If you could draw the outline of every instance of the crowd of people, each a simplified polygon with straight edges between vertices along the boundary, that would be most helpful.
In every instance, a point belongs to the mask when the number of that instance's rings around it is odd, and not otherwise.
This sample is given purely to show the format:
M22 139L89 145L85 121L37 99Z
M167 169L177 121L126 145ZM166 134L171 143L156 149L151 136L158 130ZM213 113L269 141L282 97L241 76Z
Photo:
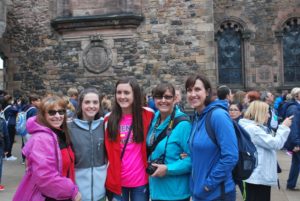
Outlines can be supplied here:
M230 201L236 200L236 184L240 187L245 201L271 201L271 187L278 184L278 172L280 168L276 156L276 150L285 149L293 156L286 188L290 190L298 190L297 183L300 167L300 88L293 88L290 93L284 92L276 98L270 91L237 91L233 93L229 87L223 85L214 90L207 76L199 74L188 77L184 86L187 102L186 106L181 99L182 88L176 88L170 83L162 83L153 88L150 96L145 96L136 79L132 78L121 79L116 83L113 97L108 94L102 95L96 88L86 88L78 92L76 88L69 88L67 95L48 93L43 96L32 94L27 97L14 98L4 92L0 96L1 109L0 118L0 190L4 190L1 180L3 160L13 161L17 159L12 153L16 132L17 117L20 112L26 112L26 135L22 135L22 161L27 168L14 196L13 201L51 201L55 200L94 201L149 201L187 201L191 199L195 201L215 201L219 200ZM242 181L233 179L232 172L239 159L239 148L233 122L235 121L247 131L257 151L257 165L250 177ZM216 143L211 139L206 126L208 113L210 117L209 125L215 132ZM188 107L193 108L194 113L185 113Z

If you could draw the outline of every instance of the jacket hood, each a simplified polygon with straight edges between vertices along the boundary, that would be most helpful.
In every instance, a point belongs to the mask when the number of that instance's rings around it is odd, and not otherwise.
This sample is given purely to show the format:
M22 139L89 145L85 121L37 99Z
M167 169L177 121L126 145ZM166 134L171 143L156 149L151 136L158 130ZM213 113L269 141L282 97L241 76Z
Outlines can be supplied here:
M73 121L76 125L85 130L89 130L90 122L88 121L83 120L79 119L74 119ZM91 122L91 129L94 130L98 127L103 120L103 117L98 118L100 119L94 120Z
M257 123L255 121L243 118L241 119L240 119L238 123L243 127L246 127L248 125L256 125Z
M43 132L44 133L53 133L53 131L49 128L40 124L35 120L37 120L36 116L29 118L26 123L26 128L29 134L33 135L37 133Z
M220 107L227 111L228 111L228 108L229 104L227 100L220 100L218 99L212 102L208 105L205 108L202 113L204 114L211 110L212 109L216 107Z

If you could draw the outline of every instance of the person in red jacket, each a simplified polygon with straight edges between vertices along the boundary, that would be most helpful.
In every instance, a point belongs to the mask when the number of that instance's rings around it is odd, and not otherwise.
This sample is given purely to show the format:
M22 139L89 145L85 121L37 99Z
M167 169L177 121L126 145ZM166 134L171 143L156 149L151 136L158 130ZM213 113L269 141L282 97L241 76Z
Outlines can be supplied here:
M133 201L149 201L148 178L145 170L147 166L146 137L150 123L155 113L149 108L142 107L142 96L140 87L135 79L122 79L117 82L115 90L115 99L111 113L107 114L104 121L105 123L105 143L109 165L107 174L106 187L109 200L126 201L130 200Z

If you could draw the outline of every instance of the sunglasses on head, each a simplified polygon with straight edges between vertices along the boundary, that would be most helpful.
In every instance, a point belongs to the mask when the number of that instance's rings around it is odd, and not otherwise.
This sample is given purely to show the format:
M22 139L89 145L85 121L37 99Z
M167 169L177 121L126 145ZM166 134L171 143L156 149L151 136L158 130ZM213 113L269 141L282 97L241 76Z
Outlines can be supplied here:
M62 109L60 110L50 110L47 112L49 115L50 116L55 116L57 112L59 115L64 115L66 112L66 110Z
M153 98L161 100L164 98L165 100L169 100L173 99L173 96L164 95L164 96L157 95Z

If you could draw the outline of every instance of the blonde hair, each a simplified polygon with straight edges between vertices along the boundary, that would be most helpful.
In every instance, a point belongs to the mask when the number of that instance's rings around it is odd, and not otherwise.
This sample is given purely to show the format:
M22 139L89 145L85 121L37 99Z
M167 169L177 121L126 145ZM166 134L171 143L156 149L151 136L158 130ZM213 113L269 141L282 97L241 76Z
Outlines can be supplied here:
M291 90L291 94L292 98L296 99L295 98L300 94L300 88L298 87L296 87Z
M268 114L269 110L269 105L266 103L262 101L256 100L258 101L255 101L251 102L244 115L244 118L248 119L253 120L258 123L260 124L264 124L266 119L266 115Z

